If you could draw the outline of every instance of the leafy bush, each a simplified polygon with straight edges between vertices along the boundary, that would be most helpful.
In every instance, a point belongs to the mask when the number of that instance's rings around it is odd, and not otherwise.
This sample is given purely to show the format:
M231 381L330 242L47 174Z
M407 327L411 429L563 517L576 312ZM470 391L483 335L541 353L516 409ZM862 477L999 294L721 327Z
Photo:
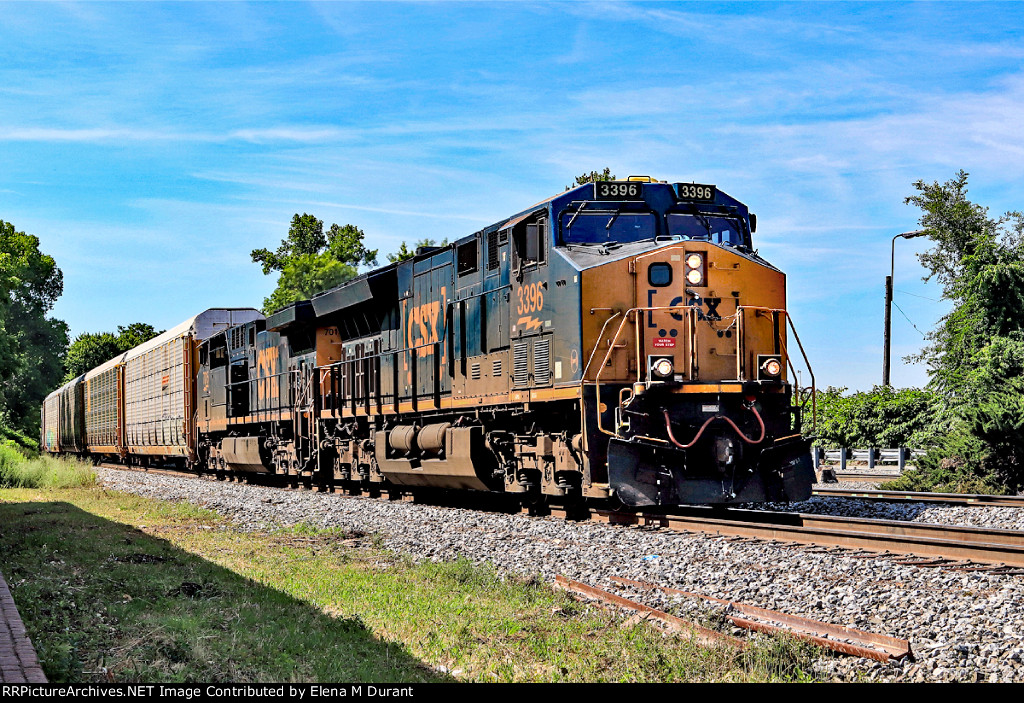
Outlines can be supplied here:
M848 394L846 388L829 387L823 391L818 391L816 399L818 418L815 445L824 448L840 448L901 447L924 448L934 443L937 430L935 421L936 397L931 392L915 388L897 390L886 386L876 386L871 391ZM812 435L810 411L803 418L803 432Z
M918 469L885 486L897 490L923 490L945 492L986 493L1021 492L1024 487L1024 381L1019 379L1005 380L1002 389L992 391L963 406L950 430L935 447L917 461Z

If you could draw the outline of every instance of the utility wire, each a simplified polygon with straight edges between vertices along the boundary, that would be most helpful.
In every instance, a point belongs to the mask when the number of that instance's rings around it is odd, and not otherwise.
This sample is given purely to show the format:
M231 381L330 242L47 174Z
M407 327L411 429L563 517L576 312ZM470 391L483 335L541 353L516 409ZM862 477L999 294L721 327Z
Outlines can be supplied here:
M902 309L894 301L893 304L903 315L915 330L917 330L922 336L922 338L927 338L926 334L921 331L910 319Z
M935 302L942 302L941 300L928 297L896 289L896 292L907 295L915 297L921 298Z

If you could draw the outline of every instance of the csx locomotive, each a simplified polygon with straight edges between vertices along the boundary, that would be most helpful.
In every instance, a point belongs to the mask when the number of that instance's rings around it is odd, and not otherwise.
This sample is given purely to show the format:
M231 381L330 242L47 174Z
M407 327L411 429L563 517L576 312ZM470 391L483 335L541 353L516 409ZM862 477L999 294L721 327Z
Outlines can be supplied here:
M226 475L277 474L298 481L373 491L413 492L424 487L516 493L527 503L577 504L585 500L639 507L806 499L814 479L807 440L799 433L801 408L792 383L785 291L785 275L756 254L751 238L757 222L746 206L713 186L637 178L580 185L444 247L420 248L414 258L378 269L264 318L255 310L210 310L53 392L43 406L43 446L51 452L73 452L144 464L157 460Z

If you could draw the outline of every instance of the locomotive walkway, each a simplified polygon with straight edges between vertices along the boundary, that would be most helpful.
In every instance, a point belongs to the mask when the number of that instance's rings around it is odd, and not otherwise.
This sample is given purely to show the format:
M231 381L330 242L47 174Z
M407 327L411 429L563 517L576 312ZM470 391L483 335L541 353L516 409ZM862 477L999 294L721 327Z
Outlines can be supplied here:
M48 683L41 668L34 648L28 636L8 586L0 572L0 683Z

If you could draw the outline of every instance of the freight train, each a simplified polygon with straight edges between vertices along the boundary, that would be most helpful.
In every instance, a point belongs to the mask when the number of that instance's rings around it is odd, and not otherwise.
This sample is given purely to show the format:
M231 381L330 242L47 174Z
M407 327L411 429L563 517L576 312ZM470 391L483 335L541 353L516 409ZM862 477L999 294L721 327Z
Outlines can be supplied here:
M373 271L265 317L253 309L212 309L74 380L48 396L41 411L43 450L145 465L159 463L226 476L277 475L298 482L366 491L413 492L421 488L513 493L529 504L612 503L635 507L804 500L814 479L794 376L789 338L798 339L786 309L785 276L753 249L756 220L745 205L712 185L633 178L577 186L446 246L420 248L414 257Z

